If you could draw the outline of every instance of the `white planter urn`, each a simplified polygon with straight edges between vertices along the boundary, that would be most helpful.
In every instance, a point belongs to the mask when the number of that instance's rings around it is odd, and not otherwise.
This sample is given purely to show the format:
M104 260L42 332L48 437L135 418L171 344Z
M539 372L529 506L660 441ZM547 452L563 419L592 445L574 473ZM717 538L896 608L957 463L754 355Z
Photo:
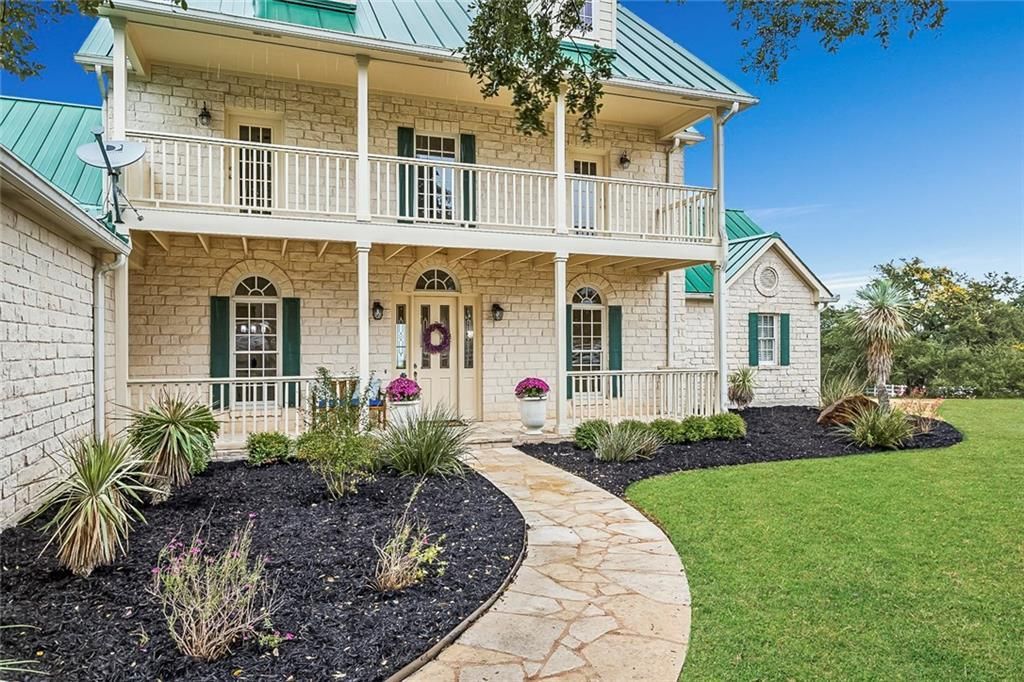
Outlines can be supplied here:
M390 423L399 426L416 421L419 417L421 405L421 400L390 402L388 419Z
M537 397L520 398L519 401L521 421L524 427L526 434L535 435L542 434L546 419L546 408L547 396Z

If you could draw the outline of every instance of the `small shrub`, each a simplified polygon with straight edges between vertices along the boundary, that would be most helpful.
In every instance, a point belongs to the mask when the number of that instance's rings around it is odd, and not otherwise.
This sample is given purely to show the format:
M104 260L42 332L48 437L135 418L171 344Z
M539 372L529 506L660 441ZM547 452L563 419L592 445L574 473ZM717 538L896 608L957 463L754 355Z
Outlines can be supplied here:
M153 495L153 502L159 502L169 496L171 489L189 482L193 468L205 468L204 461L208 460L220 428L210 408L198 402L164 394L156 404L144 410L135 410L128 432L128 440L147 462L146 469L149 484L159 491Z
M727 412L714 415L707 419L708 425L711 432L711 437L715 439L732 440L743 438L746 434L746 425L742 417L736 414Z
M684 419L680 422L678 430L680 443L684 443L695 442L709 439L713 437L713 431L707 418L699 416L692 416Z
M755 396L756 380L756 373L752 368L746 367L738 370L728 376L728 397L739 409L743 409L752 402Z
M253 523L251 518L219 555L209 555L200 529L187 546L175 538L160 551L150 590L160 602L172 638L182 653L207 661L219 659L228 653L232 644L240 639L259 636L258 626L270 619L277 606L272 589L265 577L265 558L259 555L250 561Z
M247 464L254 466L259 466L272 463L285 461L289 458L292 447L292 441L286 434L278 432L262 432L260 433L253 433L248 436L246 444L247 456Z
M577 448L589 450L594 450L597 444L597 440L599 436L608 432L611 428L610 423L604 420L598 419L584 421L574 430L574 443Z
M897 409L885 409L878 406L854 408L850 424L838 426L837 431L859 446L869 448L899 449L915 434L913 425L904 412Z
M617 426L626 429L642 432L649 432L650 428L649 424L635 419L625 419L618 422Z
M72 446L66 460L70 470L64 471L65 463L59 463L62 478L43 490L41 507L29 518L36 518L55 507L56 513L42 529L51 536L46 546L57 542L57 561L78 576L87 577L96 567L113 563L119 551L124 554L127 537L135 521L145 521L140 509L143 494L158 492L144 484L144 461L136 456L130 445L124 441L95 440L90 438L79 441Z
M680 426L680 422L670 419L655 419L648 426L652 432L659 436L666 444L677 444L681 442Z
M308 463L311 469L323 479L332 498L337 500L347 494L356 492L359 483L372 475L379 465L379 442L372 436L352 430L338 429L331 431L312 431L305 434L296 441L296 453L298 458Z
M465 469L462 459L469 451L468 441L470 429L453 410L442 405L437 405L422 412L416 419L390 424L380 437L380 451L385 462L400 475L462 475Z
M442 575L446 566L445 562L438 560L443 550L444 534L431 542L427 525L410 519L410 509L423 484L422 480L414 489L401 516L396 521L392 534L383 545L374 544L378 558L372 585L379 592L389 592L403 589L419 583L428 576L433 566L437 575Z
M630 462L639 459L650 459L663 446L664 441L650 429L645 426L641 429L627 422L622 422L597 437L597 443L594 449L595 458L600 461L609 462Z

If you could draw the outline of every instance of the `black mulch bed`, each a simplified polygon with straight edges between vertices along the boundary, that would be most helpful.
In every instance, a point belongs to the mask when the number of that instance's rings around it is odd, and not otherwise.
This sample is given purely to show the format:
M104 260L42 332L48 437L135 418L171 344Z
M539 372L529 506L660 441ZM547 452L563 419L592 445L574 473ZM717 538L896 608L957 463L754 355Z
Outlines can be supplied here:
M478 474L469 472L465 479L428 479L412 509L436 534L446 534L442 558L448 562L445 574L399 593L380 595L367 586L375 563L374 538L382 542L417 481L385 475L361 486L358 494L331 502L320 479L299 463L251 469L240 463L217 463L164 504L144 510L149 524L137 526L130 539L129 554L115 566L97 569L89 579L78 579L55 565L52 549L36 560L46 540L34 530L40 523L7 530L0 536L3 569L0 602L2 624L36 624L41 630L0 630L0 658L36 659L53 680L382 680L417 657L460 623L497 590L510 571L523 546L524 521L512 502ZM146 591L158 551L180 530L186 540L211 511L208 539L218 550L255 512L254 551L268 556L268 575L276 582L281 608L272 621L277 630L294 633L296 639L282 643L276 657L253 642L238 644L228 658L208 664L179 654L168 634L162 612Z
M748 408L741 413L747 425L747 438L733 441L710 441L665 447L651 459L627 463L608 463L595 461L592 451L576 449L572 442L531 444L519 446L521 450L537 458L575 474L621 497L631 483L650 477L678 471L762 462L839 456L869 452L850 443L832 430L816 424L818 409L805 407L772 407L768 408ZM962 434L946 422L935 421L931 433L916 435L904 449L945 447L962 441Z

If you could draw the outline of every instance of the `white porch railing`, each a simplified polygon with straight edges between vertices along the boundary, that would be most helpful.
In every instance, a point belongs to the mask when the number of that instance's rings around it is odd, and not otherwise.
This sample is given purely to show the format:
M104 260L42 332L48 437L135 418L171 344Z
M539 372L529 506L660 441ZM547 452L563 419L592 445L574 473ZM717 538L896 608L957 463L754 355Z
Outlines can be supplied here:
M695 415L706 416L719 412L717 372L713 370L666 369L650 371L625 371L569 372L568 377L572 390L570 400L570 420L573 426L590 419L602 419L614 422L626 419L652 420L658 418L679 419Z
M142 161L125 169L124 188L130 199L144 206L267 215L311 216L350 220L356 217L356 153L166 133L130 131L128 137L147 146ZM556 176L555 172L371 154L367 193L371 218L410 224L432 224L523 232L554 232L556 225ZM713 189L581 175L568 175L566 190L566 226L576 236L669 240L694 243L713 243L717 237L717 195Z
M147 150L141 162L126 168L125 191L131 200L161 208L190 207L258 214L291 214L344 217L355 217L355 178L356 154L291 146L248 143L230 140L161 133L130 132L128 138L145 144Z
M250 433L270 431L282 432L294 437L304 432L309 414L309 390L316 377L273 377L257 379L239 378L193 378L133 379L128 382L129 408L144 409L155 403L165 394L196 400L211 408L222 429L216 441L218 447L242 446Z

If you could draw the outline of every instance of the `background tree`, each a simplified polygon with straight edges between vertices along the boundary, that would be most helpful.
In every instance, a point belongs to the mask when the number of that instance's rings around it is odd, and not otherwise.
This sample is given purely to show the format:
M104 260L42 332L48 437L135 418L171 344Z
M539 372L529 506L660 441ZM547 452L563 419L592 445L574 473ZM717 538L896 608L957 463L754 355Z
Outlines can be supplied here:
M587 140L601 106L602 82L610 76L613 53L598 48L591 53L565 52L561 43L587 28L580 15L584 0L475 0L470 7L475 13L462 54L472 76L478 80L485 99L496 95L503 89L510 90L520 130L528 134L546 132L545 114L563 84L567 91L567 108L578 115L582 137ZM894 33L905 29L910 38L923 29L936 30L942 27L947 9L945 0L774 0L725 0L733 18L732 26L747 35L740 41L745 51L741 64L743 70L773 83L778 80L781 65L795 48L802 33L815 34L825 51L836 52L850 38L869 35L887 48Z
M102 4L112 5L112 0L0 0L0 66L5 71L22 79L37 75L42 71L44 65L31 59L36 47L33 35L40 26L58 21L61 17L78 11L87 15L95 15ZM187 0L166 0L166 1L187 10Z
M881 275L908 293L914 323L910 337L895 347L890 382L916 387L926 387L931 394L941 395L965 391L981 396L1024 396L1024 281L1006 274L989 273L977 279L945 267L930 267L918 258L881 264L875 268ZM825 373L846 373L851 367L863 372L864 362L863 348L851 341L850 328L845 322L853 307L824 310L822 317L822 368Z
M910 297L901 289L885 279L880 279L868 284L857 292L858 305L853 311L851 322L854 338L864 344L868 375L874 382L876 396L882 409L889 409L889 397L886 388L892 369L895 346L910 336L909 318L911 307Z

